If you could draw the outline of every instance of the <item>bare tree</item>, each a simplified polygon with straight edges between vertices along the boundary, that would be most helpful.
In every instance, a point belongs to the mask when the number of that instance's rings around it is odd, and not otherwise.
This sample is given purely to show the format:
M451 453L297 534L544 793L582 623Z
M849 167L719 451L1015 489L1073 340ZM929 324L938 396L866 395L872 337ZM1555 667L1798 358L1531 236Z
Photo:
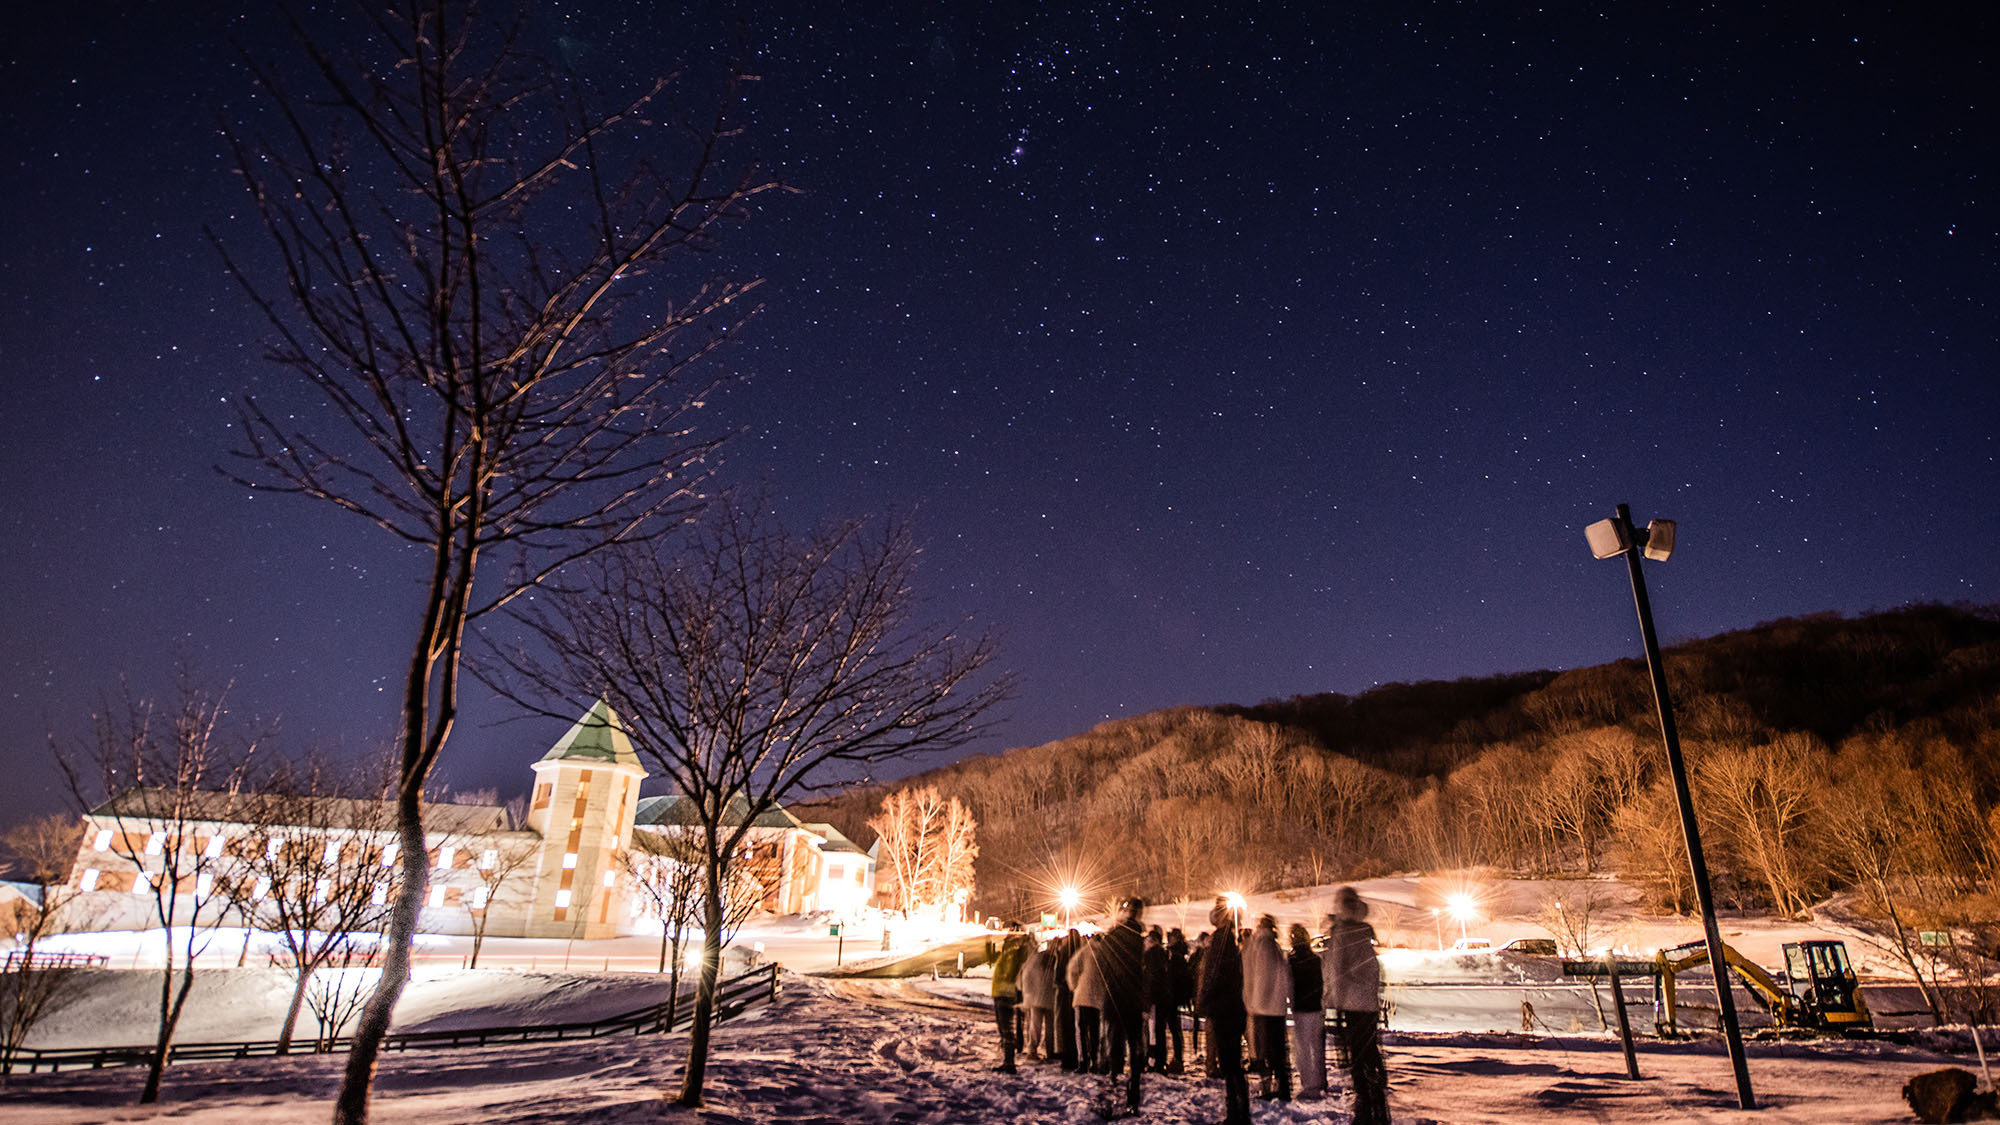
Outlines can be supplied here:
M1823 805L1828 789L1824 747L1808 734L1786 734L1769 743L1746 747L1720 747L1695 767L1709 790L1705 800L1721 821L1732 851L1762 880L1775 910L1792 917L1804 912L1828 868L1817 837L1825 818Z
M287 1053L316 972L349 962L359 935L382 930L398 880L398 845L381 842L395 829L393 806L382 800L380 778L351 776L316 758L286 765L241 800L241 819L250 827L236 848L239 866L232 881L241 910L277 939L295 983L278 1039L277 1053ZM358 943L372 949L373 940Z
M212 234L225 262L276 332L275 361L298 376L319 409L270 409L247 397L241 404L247 487L307 496L355 514L419 553L425 592L413 625L396 738L398 824L404 870L393 908L385 968L358 1025L335 1119L364 1121L372 1072L409 968L409 947L428 884L420 801L457 718L461 649L470 624L567 563L609 543L642 536L690 498L713 442L693 435L689 420L712 388L690 377L746 314L736 304L752 286L669 271L707 247L767 184L755 168L731 173L726 156L738 83L729 81L713 112L660 121L667 79L611 112L590 111L579 88L524 44L520 23L487 18L475 0L397 1L354 9L371 38L351 55L293 23L307 67L245 59L272 110L272 137L231 133L235 162L277 255L277 277L268 280ZM485 563L495 550L516 555L505 571ZM293 91L279 77L304 72L311 86Z
M687 930L693 923L700 906L698 892L703 871L699 853L691 841L677 834L637 831L632 836L632 846L619 854L619 860L648 913L659 920L662 928L658 972L670 972L670 992L677 995L683 944Z
M866 823L879 837L878 863L887 863L898 887L896 907L907 912L935 909L941 918L963 890L969 895L973 885L973 866L979 850L976 841L976 825L968 808L955 796L945 798L933 785L895 791L884 798L879 815Z
M54 814L19 823L0 834L0 848L13 857L1 869L34 891L34 898L17 898L0 909L0 933L13 938L10 969L0 980L0 1081L10 1074L15 1055L44 1016L59 1006L75 984L76 966L60 960L36 959L43 939L66 930L82 892L72 879L84 825L73 815Z
M496 909L503 912L517 905L524 892L531 893L535 862L542 850L539 834L530 835L523 831L508 831L470 839L466 845L475 855L473 867L477 883L461 901L471 920L473 940L468 968L476 968L488 927ZM510 811L510 823L519 821Z
M79 746L54 748L72 796L91 821L96 838L90 844L121 862L124 871L85 870L94 890L130 890L166 933L155 1046L140 1103L156 1102L167 1054L194 978L194 966L233 905L226 885L228 834L237 821L255 744L237 737L224 725L227 714L220 695L203 691L183 672L176 706L164 713L149 702L128 696L117 712L108 706L94 717L94 738Z
M692 805L705 873L701 977L679 1105L696 1106L701 1101L730 870L760 814L816 785L851 780L877 762L956 748L985 730L987 712L1007 692L1007 681L985 675L995 652L992 641L917 622L910 584L918 553L905 527L893 525L876 534L857 521L794 537L752 508L721 503L682 549L671 555L641 546L597 558L588 584L551 591L541 607L522 613L553 658L516 654L511 663L562 715L576 698L607 697L636 749L659 765Z

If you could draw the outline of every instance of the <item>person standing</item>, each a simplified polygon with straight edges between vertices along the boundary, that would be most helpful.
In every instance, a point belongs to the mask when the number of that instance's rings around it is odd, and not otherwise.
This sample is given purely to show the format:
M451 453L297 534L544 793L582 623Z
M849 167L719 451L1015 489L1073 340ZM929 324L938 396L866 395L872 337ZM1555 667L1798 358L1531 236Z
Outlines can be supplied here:
M1167 1010L1171 994L1171 985L1168 975L1168 960L1162 927L1154 926L1146 932L1143 957L1146 1008L1150 1018L1150 1038L1147 1050L1147 1069L1156 1072L1164 1071L1166 1056L1166 1022L1162 1013Z
M1026 1049L1023 1056L1032 1062L1057 1059L1053 1023L1055 994L1052 973L1054 954L1050 948L1036 948L1027 953L1019 978L1023 1006L1026 1010Z
M1244 997L1254 1052L1265 1066L1260 1081L1260 1098L1290 1102L1292 1091L1289 1045L1286 1039L1286 1017L1293 989L1289 966L1277 939L1275 917L1262 914L1243 950Z
M1054 1028L1058 1054L1063 1071L1076 1071L1078 1063L1073 989L1069 982L1069 970L1080 950L1081 936L1079 931L1073 928L1055 943L1056 954L1051 965L1051 975L1055 987Z
M1104 981L1099 960L1103 934L1093 934L1073 955L1068 974L1076 1015L1077 1039L1077 1071L1087 1073L1101 1073L1103 1064L1101 1045L1101 1014L1105 1001Z
M1236 939L1233 913L1226 899L1216 898L1209 919L1214 928L1203 954L1197 994L1197 1009L1208 1025L1208 1056L1213 1059L1224 1084L1225 1116L1222 1125L1250 1125L1248 1085L1243 1070L1242 1040L1247 1019L1243 996L1243 963Z
M1098 954L1105 995L1103 1014L1110 1031L1106 1072L1115 1076L1128 1066L1127 1105L1129 1112L1136 1115L1141 1107L1145 1041L1146 997L1143 967L1145 941L1139 920L1144 908L1144 900L1132 896L1121 901L1116 920L1099 945Z
M1344 886L1335 891L1335 913L1326 919L1326 940L1322 955L1325 1006L1339 1014L1341 1045L1348 1064L1355 1125L1389 1125L1386 1097L1386 1068L1379 1046L1380 974L1373 929L1365 921L1369 908L1352 887Z
M1166 941L1166 951L1169 994L1167 1002L1158 1009L1159 1016L1169 1032L1171 1040L1171 1055L1163 1067L1166 1073L1178 1075L1184 1070L1184 1046L1180 1010L1194 1001L1195 983L1187 940L1179 927L1168 930Z
M1288 959L1292 980L1292 1047L1298 1075L1298 1097L1307 1100L1318 1100L1327 1092L1325 1066L1325 1028L1323 1006L1323 972L1319 954L1311 947L1311 936L1304 925L1295 923L1289 929L1290 949Z
M1002 1063L997 1069L999 1073L1016 1073L1015 1054L1021 1042L1021 1019L1019 1004L1022 996L1018 979L1026 953L1027 935L1019 932L1009 932L993 962L991 994L1002 1051Z

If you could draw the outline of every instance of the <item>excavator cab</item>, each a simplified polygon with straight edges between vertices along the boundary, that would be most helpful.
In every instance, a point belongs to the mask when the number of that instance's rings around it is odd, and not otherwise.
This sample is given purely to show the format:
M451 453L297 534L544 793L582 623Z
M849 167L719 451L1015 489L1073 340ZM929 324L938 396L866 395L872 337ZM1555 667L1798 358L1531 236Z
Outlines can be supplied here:
M1783 948L1787 973L1786 989L1794 999L1800 1022L1806 1026L1831 1031L1870 1028L1873 1022L1859 991L1858 977L1849 959L1843 942L1835 940L1815 940L1784 944Z

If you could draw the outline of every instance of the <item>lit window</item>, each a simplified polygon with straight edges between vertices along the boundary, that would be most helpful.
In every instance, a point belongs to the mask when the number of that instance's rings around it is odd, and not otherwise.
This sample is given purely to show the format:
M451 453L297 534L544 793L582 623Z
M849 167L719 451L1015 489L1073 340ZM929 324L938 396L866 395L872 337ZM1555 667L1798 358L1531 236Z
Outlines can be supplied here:
M477 909L485 909L489 899L489 889L484 885L474 888L472 898L472 908Z
M331 878L322 878L317 881L314 898L315 904L323 904L329 896L332 882Z
M479 863L480 870L491 870L497 863L497 849L486 849L482 853Z
M396 843L390 843L383 846L380 865L384 867L394 866L401 846Z
M443 905L444 901L446 888L442 886L432 886L429 891L428 904L431 907L438 907Z
M572 898L572 892L567 889L561 889L557 891L555 899L555 906L560 909L566 908L571 904Z
M196 898L203 898L209 895L213 887L213 875L209 873L202 873L197 876L195 891Z
M454 865L456 850L453 845L445 845L440 851L437 867L448 869Z
M837 880L844 878L845 874L844 866L836 863L828 865L827 874L828 879Z
M205 858L213 859L222 857L227 840L224 836L218 835L210 838L205 853Z
M268 895L271 888L271 880L267 877L260 877L256 882L252 895L253 901L263 901Z
M93 850L97 852L107 852L114 834L111 829L101 829L96 834L93 841Z
M388 885L384 883L376 883L373 888L371 896L371 904L380 905L386 904L388 895Z
M281 838L273 837L267 842L266 853L266 858L274 860L278 858L283 847L283 842Z
M151 895L155 889L152 876L141 871L134 878L132 890L135 895L146 896Z
M329 840L325 847L323 862L330 864L339 864L342 846L341 840Z
M88 892L95 890L100 876L100 870L93 868L85 870L79 880L79 891Z
M164 849L165 833L155 832L149 835L145 850L146 855L161 855Z
M566 870L574 870L577 866L578 858L578 854L573 852L564 854L561 867Z
M604 872L603 879L603 885L607 888L611 888L615 886L616 872L608 869Z

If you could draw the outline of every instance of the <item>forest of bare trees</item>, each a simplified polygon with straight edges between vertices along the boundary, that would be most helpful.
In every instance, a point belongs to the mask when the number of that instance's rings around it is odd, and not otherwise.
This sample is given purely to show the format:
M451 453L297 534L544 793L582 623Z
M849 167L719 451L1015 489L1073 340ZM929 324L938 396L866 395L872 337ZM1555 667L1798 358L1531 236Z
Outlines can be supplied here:
M1206 896L1219 887L1267 888L1363 878L1401 870L1477 867L1557 879L1613 870L1646 888L1661 910L1692 909L1685 859L1643 665L1625 663L1446 683L1395 684L1358 696L1306 696L1249 707L1185 707L1107 723L1070 739L962 762L905 780L963 799L980 825L976 910L1012 917L1046 908L1064 883L1170 899ZM1851 619L1829 614L1781 621L1669 648L1666 659L1718 891L1726 907L1796 915L1832 900L1876 923L1894 945L1897 932L1980 929L2000 884L2000 617L1995 610L1923 606ZM851 792L817 812L862 842L884 789Z

